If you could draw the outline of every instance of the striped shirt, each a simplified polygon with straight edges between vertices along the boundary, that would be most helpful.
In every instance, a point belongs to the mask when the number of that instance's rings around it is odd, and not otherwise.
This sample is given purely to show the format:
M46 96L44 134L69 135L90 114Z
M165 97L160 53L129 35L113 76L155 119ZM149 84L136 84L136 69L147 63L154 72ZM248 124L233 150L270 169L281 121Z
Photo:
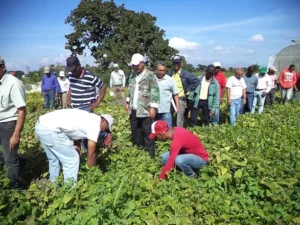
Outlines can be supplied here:
M71 106L74 108L83 108L87 107L96 100L97 96L96 95L96 88L100 88L103 86L103 82L100 79L100 78L93 74L88 71L84 70L84 75L80 78L76 78L72 73L69 78L70 82L71 94Z

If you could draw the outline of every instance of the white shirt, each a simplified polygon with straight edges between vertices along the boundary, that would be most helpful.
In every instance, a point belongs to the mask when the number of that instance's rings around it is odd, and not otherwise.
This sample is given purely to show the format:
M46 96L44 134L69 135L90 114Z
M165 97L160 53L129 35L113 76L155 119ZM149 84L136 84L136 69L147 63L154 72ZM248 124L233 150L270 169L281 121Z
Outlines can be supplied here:
M134 92L133 101L133 109L137 109L137 104L139 93L139 87L138 89L139 83L140 81L142 76L143 76L145 69L143 72L136 77L136 84Z
M261 74L256 74L256 75L258 78L258 84L256 88L256 89L265 90L266 94L267 93L271 90L272 86L272 81L270 76L266 74L263 76L259 75Z
M99 135L100 131L100 127L101 117L98 115L91 113L78 109L60 109L62 110L57 110L46 114L39 117L39 125L49 130L66 133L65 134L72 140L88 139L97 142Z
M246 89L247 87L245 81L242 77L239 79L238 79L234 76L232 76L227 80L226 87L231 89L230 93L231 95L231 100L233 100L241 98L243 93L243 89Z
M125 75L124 71L119 69L117 72L113 71L111 72L110 83L110 87L112 87L114 85L123 85L121 86L125 87L126 79L125 80Z
M58 82L60 86L61 93L64 92L68 92L69 90L70 85L70 81L65 77L63 79L59 78L57 78L58 80Z
M209 86L211 82L212 78L208 80L207 81L205 77L203 77L202 80L201 84L201 88L200 92L199 99L203 100L207 100L208 98L208 92Z

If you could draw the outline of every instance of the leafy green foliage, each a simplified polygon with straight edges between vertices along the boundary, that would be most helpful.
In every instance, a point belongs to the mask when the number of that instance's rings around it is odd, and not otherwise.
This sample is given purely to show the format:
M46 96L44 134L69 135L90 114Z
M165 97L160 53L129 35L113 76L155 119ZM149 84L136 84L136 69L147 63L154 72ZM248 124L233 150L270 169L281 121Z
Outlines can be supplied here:
M152 62L163 60L170 63L170 57L178 52L178 51L168 46L169 41L164 39L165 31L155 25L156 18L149 14L144 12L136 12L126 9L124 4L118 6L112 1L105 1L98 0L94 1L81 1L76 9L72 10L65 22L73 27L74 31L70 34L66 35L68 41L66 48L77 54L82 54L87 47L90 50L92 55L100 65L100 69L106 69L112 61L118 63L123 70L128 73L130 69L128 65L133 54L138 53L149 56Z
M59 179L58 187L48 182L47 163L43 157L43 151L34 135L33 128L38 116L43 113L41 98L33 94L28 97L28 114L21 142L20 153L32 159L25 169L25 179L34 178L26 191L20 192L7 190L8 180L5 175L6 171L0 172L0 224L128 224L249 224L300 224L300 154L299 150L300 142L298 129L300 125L298 117L300 107L299 103L267 107L263 115L243 115L238 117L237 126L233 127L227 124L216 127L196 127L191 129L204 143L210 155L210 159L208 165L202 169L197 178L191 179L176 170L171 173L167 181L155 181L161 169L159 154L169 149L169 142L157 142L157 158L151 159L145 151L132 146L129 140L130 130L128 118L122 106L114 104L112 98L107 94L104 101L97 110L97 113L111 113L115 119L113 136L114 140L111 149L101 149L98 160L101 170L97 168L87 169L86 164L86 155L82 156L78 182L76 187L72 189L62 185L62 175Z

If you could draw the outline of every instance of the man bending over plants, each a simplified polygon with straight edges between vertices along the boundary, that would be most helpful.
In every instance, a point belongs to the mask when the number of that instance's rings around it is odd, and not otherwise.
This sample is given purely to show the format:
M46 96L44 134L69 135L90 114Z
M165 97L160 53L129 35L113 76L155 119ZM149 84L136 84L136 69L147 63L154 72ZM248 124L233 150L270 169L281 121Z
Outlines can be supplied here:
M170 151L166 152L161 155L162 159L162 164L165 165L161 172L159 176L160 179L166 179L168 173L173 169L175 165L189 177L194 177L196 172L206 165L208 160L208 154L204 146L201 142L198 137L189 131L181 127L174 127L169 129L168 125L165 121L159 120L152 124L150 138L153 139L156 137L159 141L165 141L170 139L171 141Z
M79 167L79 154L81 143L81 139L88 139L88 144L87 163L89 167L96 166L96 144L101 133L106 132L108 133L112 131L113 118L109 115L106 114L98 115L81 110L75 109L63 109L61 110L53 111L39 117L35 127L35 131L46 153L49 163L50 181L55 182L60 172L60 163L62 164L63 168L65 182L72 181L76 183ZM105 146L110 145L105 139Z

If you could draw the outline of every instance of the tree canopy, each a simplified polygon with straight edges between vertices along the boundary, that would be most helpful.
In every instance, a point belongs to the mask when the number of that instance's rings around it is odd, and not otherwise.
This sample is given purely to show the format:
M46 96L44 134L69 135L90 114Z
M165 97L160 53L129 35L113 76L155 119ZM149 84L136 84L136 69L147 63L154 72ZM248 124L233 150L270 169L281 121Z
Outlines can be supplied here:
M108 68L111 62L117 63L124 69L128 68L128 64L131 60L131 56L135 53L140 53L149 57L152 63L162 60L169 64L171 63L170 58L179 52L168 45L169 41L165 38L165 31L155 25L157 18L148 13L142 12L137 12L126 9L124 4L118 6L112 1L90 0L86 0L80 2L77 8L71 11L65 22L73 27L73 32L65 36L68 41L65 47L77 54L83 54L85 49L89 49L91 54L103 69Z

